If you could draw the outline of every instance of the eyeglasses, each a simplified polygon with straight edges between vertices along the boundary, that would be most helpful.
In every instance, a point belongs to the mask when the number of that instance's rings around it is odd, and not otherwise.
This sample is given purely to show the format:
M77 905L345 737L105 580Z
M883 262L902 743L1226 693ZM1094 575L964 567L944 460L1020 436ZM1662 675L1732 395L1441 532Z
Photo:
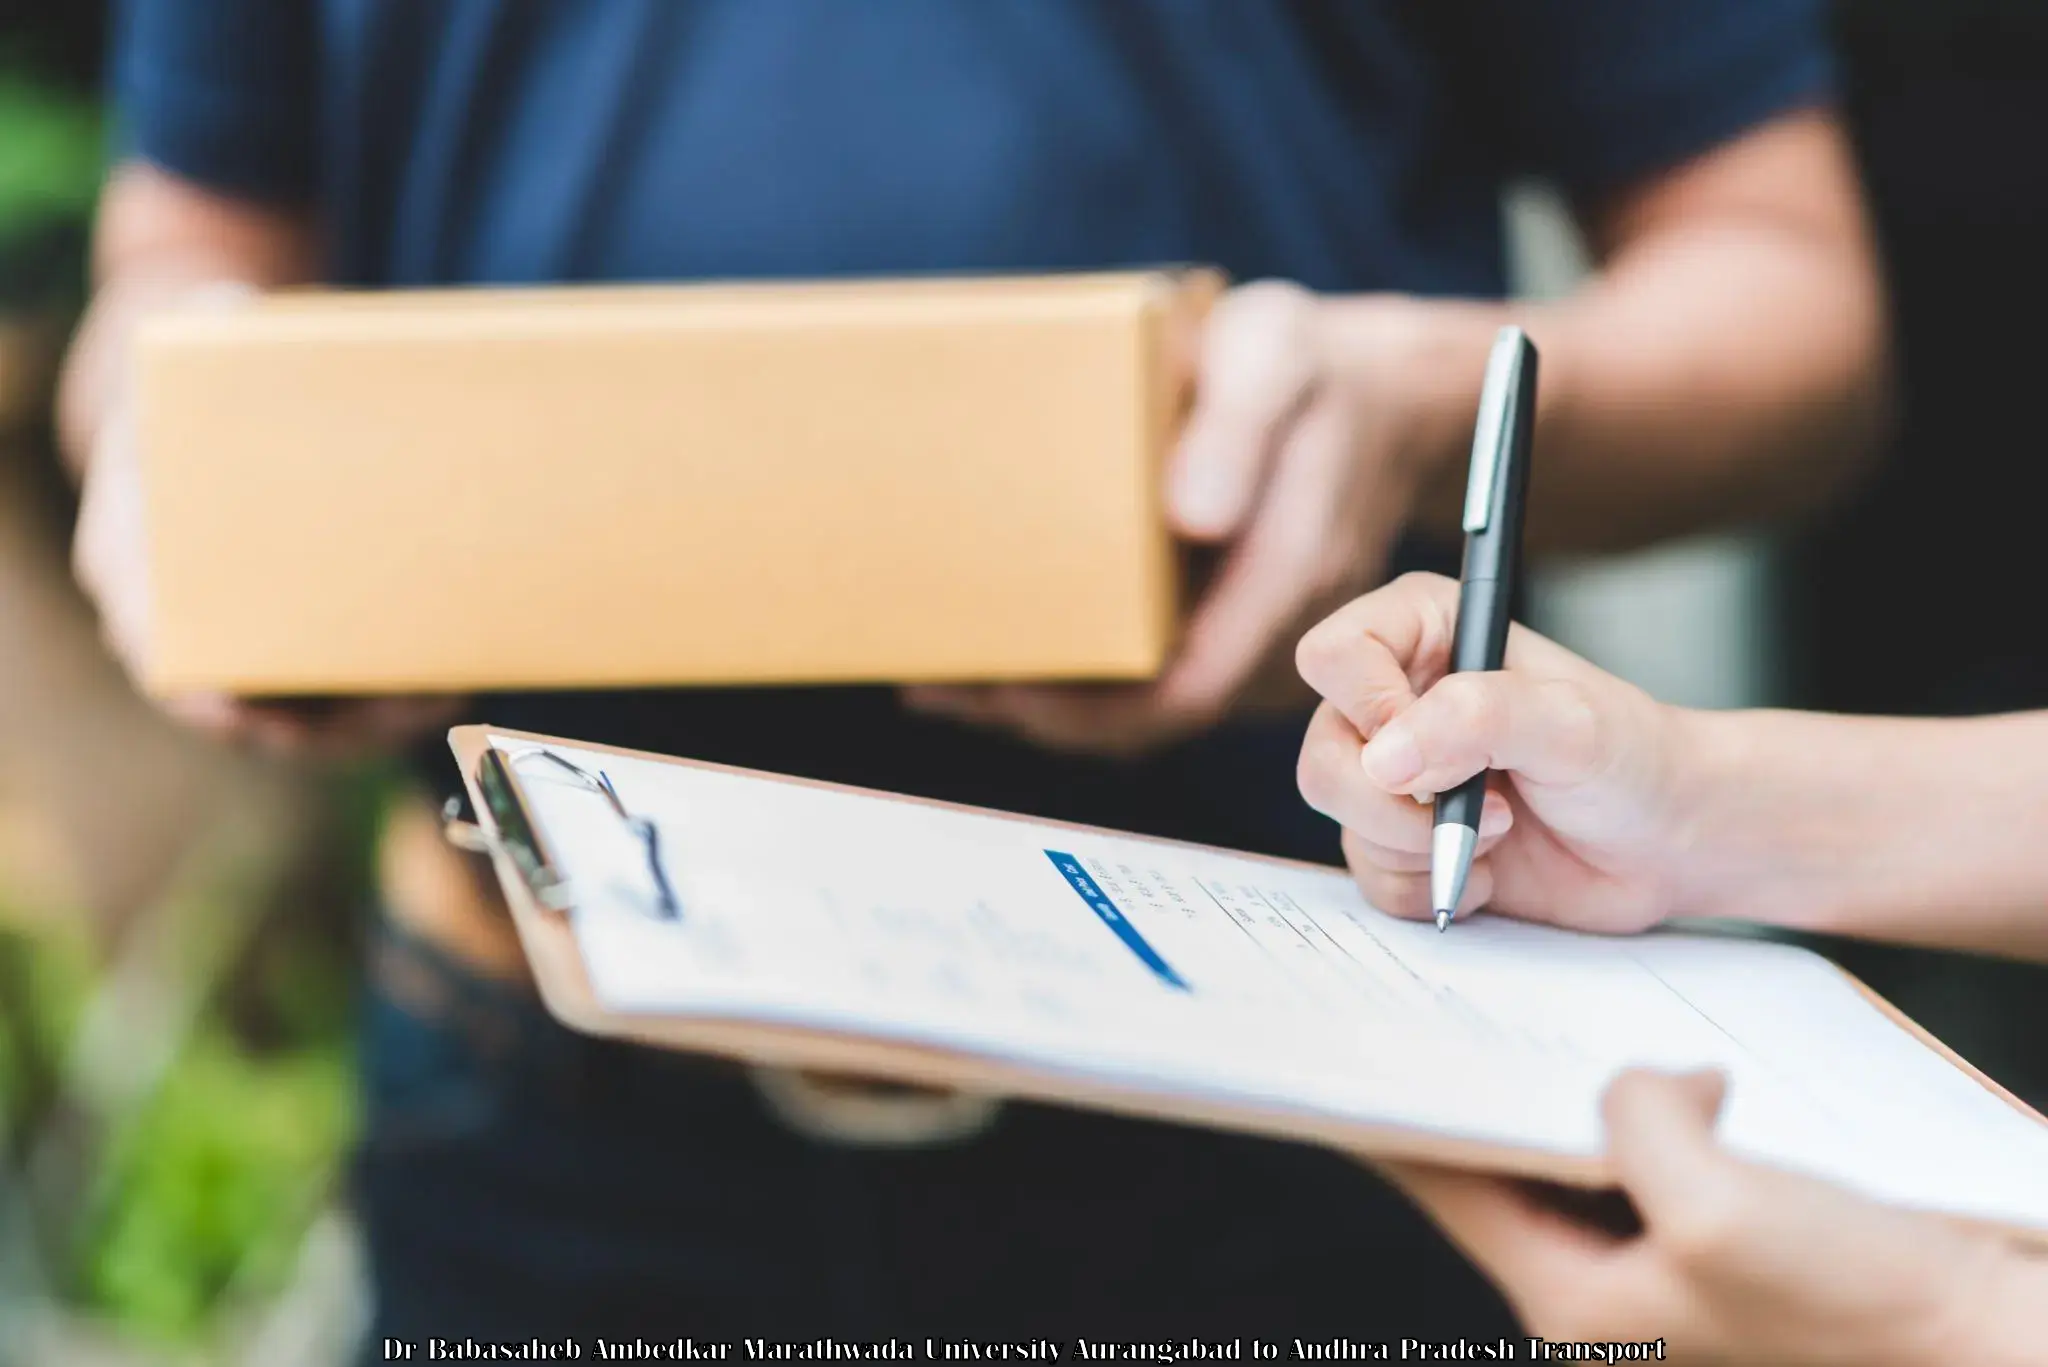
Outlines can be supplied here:
M593 773L549 750L536 748L507 755L507 763L517 765L530 761L546 761L568 775L580 786L603 797L611 808L643 846L654 895L654 908L663 920L681 920L682 907L666 873L661 852L659 830L652 820L634 814L624 805L607 773L601 770Z

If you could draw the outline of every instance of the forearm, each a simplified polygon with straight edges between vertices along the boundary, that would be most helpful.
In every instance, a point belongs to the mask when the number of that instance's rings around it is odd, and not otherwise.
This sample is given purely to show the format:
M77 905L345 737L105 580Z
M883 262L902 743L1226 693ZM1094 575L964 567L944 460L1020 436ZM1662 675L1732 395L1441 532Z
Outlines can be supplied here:
M58 403L58 437L73 473L81 473L126 382L129 338L137 321L150 312L192 300L195 295L235 285L263 288L307 282L315 278L317 259L313 229L305 215L225 200L143 165L118 168L105 189L95 230L92 301L71 346L64 368Z
M1416 302L1417 364L1402 381L1424 388L1429 419L1414 434L1426 476L1420 516L1425 525L1455 531L1480 375L1493 333L1506 321L1524 325L1541 351L1541 392L1528 533L1532 550L1592 551L1620 549L1675 534L1799 513L1827 498L1875 446L1884 421L1885 335L1882 299L1867 231L1839 135L1825 118L1804 115L1758 134L1616 207L1600 222L1607 243L1601 268L1576 295L1548 303Z
M1863 271L1807 243L1766 229L1706 226L1645 244L1575 298L1532 313L1527 326L1547 351L1553 399L1544 417L1542 462L1533 489L1530 531L1532 549L1614 549L1674 534L1795 514L1822 504L1875 447L1882 420L1882 329L1875 292Z
M2043 1340L2048 1338L2048 1260L2036 1251L2015 1251L2005 1254L1995 1272L1980 1279L1985 1284L1978 1304L1962 1307L1952 1332L1944 1336L1946 1352L1928 1356L1929 1364L1965 1361L1989 1367L2019 1367L2041 1361Z
M1762 711L1675 713L1679 731L1678 909L1687 914L1739 917L1795 929L2048 961L2048 712L1959 720L1906 720Z
M1704 228L1646 246L1569 299L1546 305L1430 304L1423 349L1438 380L1479 375L1496 329L1509 321L1525 326L1541 353L1540 399L1528 531L1532 551L1620 550L1672 535L1796 514L1817 505L1848 479L1876 442L1883 422L1881 344L1876 301L1856 273L1766 233ZM1478 387L1473 379L1430 407L1444 419L1423 444L1428 477L1419 511L1424 526L1455 532Z

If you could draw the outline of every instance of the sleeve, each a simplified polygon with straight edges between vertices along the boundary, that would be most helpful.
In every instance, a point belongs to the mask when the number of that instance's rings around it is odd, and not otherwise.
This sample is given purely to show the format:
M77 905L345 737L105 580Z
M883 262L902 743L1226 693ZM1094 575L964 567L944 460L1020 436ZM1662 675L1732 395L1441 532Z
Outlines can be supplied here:
M316 19L313 0L118 0L109 69L116 153L144 160L218 191L270 203L298 203L312 198L316 182Z
M1682 162L1781 114L1832 99L1834 76L1826 0L1423 0L1433 11L1459 98L1473 109L1511 172L1544 175L1578 197L1596 196Z

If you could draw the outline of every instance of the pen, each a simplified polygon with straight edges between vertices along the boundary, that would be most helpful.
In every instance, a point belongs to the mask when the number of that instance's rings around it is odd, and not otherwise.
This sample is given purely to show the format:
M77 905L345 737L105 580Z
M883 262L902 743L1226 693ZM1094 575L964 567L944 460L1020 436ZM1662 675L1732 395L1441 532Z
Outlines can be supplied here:
M1538 354L1522 329L1510 326L1499 331L1488 361L1471 452L1463 524L1466 535L1450 671L1497 671L1502 667L1520 554L1537 393ZM1483 771L1436 799L1430 863L1431 900L1439 932L1447 928L1463 895L1475 854L1489 773Z

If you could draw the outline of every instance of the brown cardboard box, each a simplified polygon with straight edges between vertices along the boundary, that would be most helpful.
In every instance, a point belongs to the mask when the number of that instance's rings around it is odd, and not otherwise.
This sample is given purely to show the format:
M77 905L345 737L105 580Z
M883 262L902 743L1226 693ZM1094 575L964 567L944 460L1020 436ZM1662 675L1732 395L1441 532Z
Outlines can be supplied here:
M291 694L524 687L1145 677L1160 666L1175 622L1174 559L1160 511L1159 476L1180 405L1168 333L1215 295L1215 275L1195 272L976 279L279 295L234 310L157 317L141 333L139 400L153 594L152 689Z

